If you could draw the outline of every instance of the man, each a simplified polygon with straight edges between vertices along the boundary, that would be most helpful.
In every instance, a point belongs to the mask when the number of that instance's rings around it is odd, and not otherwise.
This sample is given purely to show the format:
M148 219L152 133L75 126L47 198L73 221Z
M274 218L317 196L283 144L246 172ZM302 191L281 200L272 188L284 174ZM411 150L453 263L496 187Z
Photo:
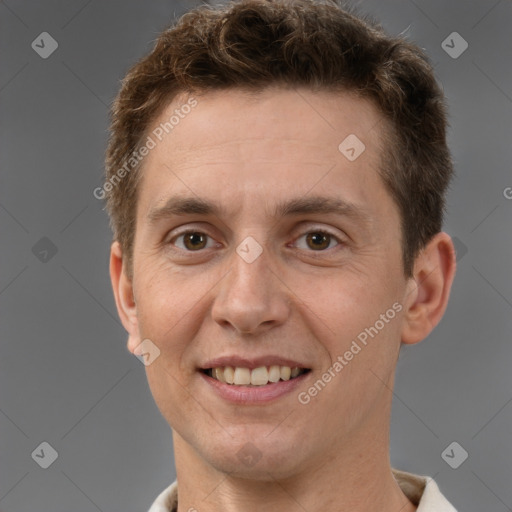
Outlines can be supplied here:
M409 42L386 36L379 28L348 13L333 2L243 0L214 9L205 7L189 12L158 38L154 50L129 71L113 108L105 190L114 233L110 270L118 312L129 335L128 350L144 358L149 385L160 411L172 428L177 480L157 497L150 511L323 511L440 512L453 510L432 479L391 469L389 457L389 424L395 368L401 344L416 344L431 332L445 312L455 271L454 247L449 236L441 231L445 192L453 170L445 138L446 118L443 97L423 52Z

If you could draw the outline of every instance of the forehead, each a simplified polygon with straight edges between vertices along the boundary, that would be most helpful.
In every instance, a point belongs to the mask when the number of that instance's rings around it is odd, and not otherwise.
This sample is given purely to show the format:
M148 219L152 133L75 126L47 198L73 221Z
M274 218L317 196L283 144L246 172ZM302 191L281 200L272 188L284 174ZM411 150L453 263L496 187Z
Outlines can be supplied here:
M254 94L239 90L214 91L192 97L183 94L166 106L148 129L147 135L153 139L155 145L143 162L139 194L138 213L145 218L156 206L165 203L168 197L178 194L214 198L231 204L233 208L253 200L268 202L273 197L282 201L288 195L295 197L306 194L314 188L316 192L342 190L348 203L373 200L370 188L384 188L378 175L381 158L383 118L370 101L345 93L317 92L301 89L273 88Z
M370 145L378 142L380 125L386 122L371 101L347 92L313 91L297 88L273 87L254 92L237 89L212 91L194 96L182 94L166 106L149 128L153 132L160 130L163 144L158 144L164 147L172 144L173 155L177 160L182 153L206 148L210 145L220 149L227 143L231 142L235 144L243 138L247 142L253 141L255 147L266 140L294 142L302 146L311 147L321 144L325 147L330 146L336 156L339 143L350 134L356 135ZM193 100L196 106L188 108ZM170 119L173 126L168 126ZM169 130L165 131L166 122Z

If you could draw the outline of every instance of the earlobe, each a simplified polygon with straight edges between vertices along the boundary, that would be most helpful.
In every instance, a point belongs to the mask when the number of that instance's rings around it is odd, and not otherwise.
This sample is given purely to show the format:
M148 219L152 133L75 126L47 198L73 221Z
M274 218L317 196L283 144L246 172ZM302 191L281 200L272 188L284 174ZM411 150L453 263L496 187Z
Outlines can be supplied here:
M456 269L456 259L454 245L448 233L440 232L432 238L415 260L414 273L404 299L405 308L402 332L402 343L407 344L417 343L427 337L440 321L446 309Z
M128 333L128 350L133 353L134 350L140 342L140 338L137 317L137 311L134 297L132 280L126 274L126 265L123 261L123 252L120 243L115 241L111 244L110 263L110 276L115 300L118 313L122 323Z

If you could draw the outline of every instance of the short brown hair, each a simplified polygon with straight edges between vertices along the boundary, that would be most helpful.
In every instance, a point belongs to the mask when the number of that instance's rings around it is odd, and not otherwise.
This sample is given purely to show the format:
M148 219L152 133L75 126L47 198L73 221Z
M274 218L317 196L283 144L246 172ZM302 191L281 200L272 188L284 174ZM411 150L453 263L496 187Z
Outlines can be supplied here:
M119 179L119 172L140 145L151 123L164 107L179 94L232 88L261 91L270 86L305 87L315 90L350 91L373 102L392 128L383 135L391 142L382 155L381 177L400 210L403 263L405 276L411 277L415 257L430 239L442 229L446 191L453 173L453 167L446 141L446 110L443 92L437 83L429 60L420 48L401 37L388 37L377 23L343 8L339 0L239 0L215 7L203 5L188 12L159 36L152 52L139 61L127 74L111 110L111 133L106 160L106 178L113 186L105 187L107 206L115 239L121 243L131 276L139 170L139 165Z

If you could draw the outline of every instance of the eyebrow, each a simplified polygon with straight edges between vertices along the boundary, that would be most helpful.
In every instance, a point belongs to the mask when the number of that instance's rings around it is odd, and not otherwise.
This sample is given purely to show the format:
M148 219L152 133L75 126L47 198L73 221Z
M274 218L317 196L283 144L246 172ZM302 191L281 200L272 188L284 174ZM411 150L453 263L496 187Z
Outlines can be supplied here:
M352 218L362 221L369 221L370 217L367 211L356 205L340 198L324 196L307 196L278 202L273 213L273 218L305 214L335 214ZM200 215L221 217L225 212L224 208L214 203L198 197L171 196L163 206L153 208L147 215L147 220L152 224L169 217L184 215Z

